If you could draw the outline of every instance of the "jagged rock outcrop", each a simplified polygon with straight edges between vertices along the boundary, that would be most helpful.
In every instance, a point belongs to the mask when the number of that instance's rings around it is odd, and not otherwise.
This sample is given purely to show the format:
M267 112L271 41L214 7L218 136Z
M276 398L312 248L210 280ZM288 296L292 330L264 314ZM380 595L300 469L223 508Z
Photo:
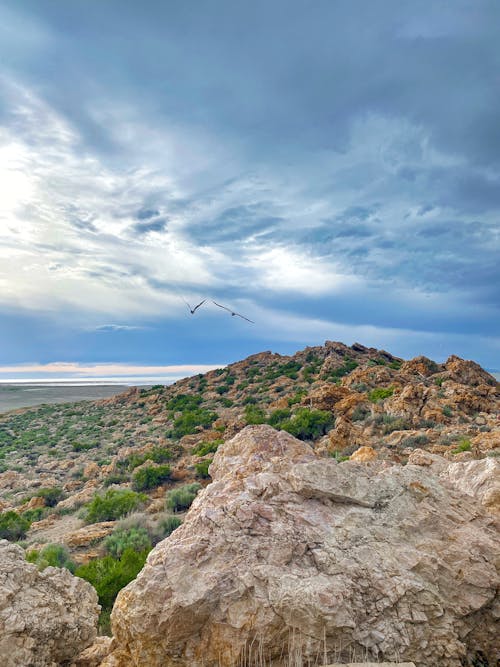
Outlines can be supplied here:
M5 540L0 540L0 664L4 667L56 667L67 664L95 639L99 609L96 592L90 584L72 575L68 570L50 567L41 572L33 565L26 562L23 549Z
M338 463L317 457L308 445L265 425L247 428L220 447L211 466L212 483L198 495L182 526L154 549L138 578L119 594L112 615L113 651L102 667L210 667L249 664L260 654L277 666L283 664L291 639L304 658L325 655L330 662L365 659L414 661L416 667L459 667L467 659L470 665L479 650L493 665L500 645L497 630L499 614L497 561L500 544L494 516L473 496L474 486L462 489L444 459L432 456L421 465L392 465L386 461ZM483 478L500 474L495 460L480 470L481 489L492 486ZM471 467L466 474L475 479Z

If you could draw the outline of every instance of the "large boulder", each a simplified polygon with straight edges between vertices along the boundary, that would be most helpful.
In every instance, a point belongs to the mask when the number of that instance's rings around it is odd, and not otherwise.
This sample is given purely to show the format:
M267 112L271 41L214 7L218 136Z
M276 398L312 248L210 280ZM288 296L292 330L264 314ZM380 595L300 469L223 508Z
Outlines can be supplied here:
M50 567L41 572L33 565L26 562L23 549L5 540L0 540L0 664L4 667L56 667L67 664L95 639L99 610L96 593L92 586L83 580L73 576L68 570Z
M222 667L263 664L280 667L300 655L304 663L322 658L324 663L363 661L413 661L417 667L458 667L483 657L492 665L500 645L497 630L500 607L497 596L499 579L496 567L500 544L494 516L470 495L472 485L463 491L455 481L456 474L445 475L446 460L441 459L434 473L432 465L392 465L383 461L338 463L332 459L319 459L308 445L267 426L248 427L219 448L210 470L214 482L199 494L181 527L152 551L140 576L119 594L112 615L113 651L102 667ZM499 468L490 464L480 475L498 475Z

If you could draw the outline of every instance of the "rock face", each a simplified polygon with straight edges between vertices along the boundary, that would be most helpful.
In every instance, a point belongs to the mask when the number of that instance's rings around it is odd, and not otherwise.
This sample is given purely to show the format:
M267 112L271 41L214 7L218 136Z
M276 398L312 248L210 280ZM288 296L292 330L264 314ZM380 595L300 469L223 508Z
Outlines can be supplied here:
M23 549L5 540L0 540L0 664L4 667L57 667L68 663L95 639L99 610L96 593L90 584L70 574L68 570L50 567L40 573L34 565L25 562Z
M323 656L326 663L375 660L413 661L417 667L458 667L482 654L494 665L500 641L495 625L500 615L497 593L499 580L495 565L500 549L494 514L488 513L470 494L457 487L455 471L446 478L446 461L442 458L435 474L432 465L391 465L385 461L335 463L333 459L319 459L308 445L265 425L247 428L220 447L210 468L213 481L196 499L183 525L154 549L138 578L119 594L112 615L114 651L101 665L109 667L224 667L256 664L260 654L273 666L284 665L292 650L305 660ZM499 475L499 465L480 469L481 488L489 487L484 475Z

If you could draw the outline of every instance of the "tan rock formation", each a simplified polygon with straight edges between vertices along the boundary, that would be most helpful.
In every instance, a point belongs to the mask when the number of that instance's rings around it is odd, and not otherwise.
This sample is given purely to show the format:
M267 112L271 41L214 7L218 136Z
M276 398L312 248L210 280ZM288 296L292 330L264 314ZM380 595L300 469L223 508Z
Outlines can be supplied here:
M351 455L350 459L353 461L362 462L366 462L375 460L378 456L377 452L373 448L369 446L363 446L358 449Z
M226 667L237 664L252 664L252 651L259 650L274 667L283 666L292 635L304 659L326 653L327 662L352 660L352 654L379 660L413 660L417 667L459 667L462 657L471 659L479 649L491 661L500 647L496 624L500 610L496 593L500 582L495 567L500 544L491 516L482 508L482 504L455 482L461 476L455 473L433 472L433 466L397 465L375 460L369 467L352 461L339 464L331 459L318 459L308 445L267 426L249 427L219 448L211 467L212 483L198 495L182 526L154 549L138 578L119 594L113 612L114 649L102 667ZM482 471L485 484L490 469Z
M113 532L115 525L115 521L109 521L105 522L101 522L88 525L65 535L63 541L68 547L75 548L88 546L99 541Z
M26 562L22 548L1 539L0 544L0 664L4 667L57 667L68 663L95 639L99 608L95 591L90 584L70 574L68 570L50 567L41 572L33 565Z

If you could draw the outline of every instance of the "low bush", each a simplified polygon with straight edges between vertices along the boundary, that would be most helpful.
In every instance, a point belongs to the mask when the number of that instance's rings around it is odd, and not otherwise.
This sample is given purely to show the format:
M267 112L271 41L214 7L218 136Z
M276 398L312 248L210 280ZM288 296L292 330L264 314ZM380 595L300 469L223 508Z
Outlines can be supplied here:
M167 495L167 499L166 504L168 508L175 512L185 510L189 508L201 487L201 485L197 483L193 483L171 490Z
M462 439L458 444L458 446L453 450L452 451L453 454L457 454L462 452L471 451L472 445L470 440L466 439Z
M147 490L158 487L170 477L171 469L169 465L162 465L155 467L148 465L136 471L133 476L132 483L134 490L139 491Z
M117 559L121 557L127 549L132 549L137 552L141 552L152 548L152 544L147 529L140 527L133 527L129 529L117 529L103 541L103 546L108 554Z
M182 520L175 516L168 516L159 521L159 527L163 535L163 539L168 536L182 524Z
M99 600L104 612L111 610L118 592L134 579L143 567L149 550L148 548L138 553L132 549L128 548L123 553L120 558L116 559L109 555L102 558L92 560L88 563L79 567L75 571L75 575L84 579L93 585L98 595Z
M210 453L214 453L218 450L219 445L223 443L223 439L212 440L214 441L203 442L199 443L194 449L193 447L192 454L198 456L204 456Z
M207 459L196 464L195 463L196 476L202 479L206 479L210 477L208 469L213 459Z
M283 409L278 409L273 411L267 420L270 425L278 429L282 424L282 423L290 419L291 414L291 410L286 408L281 408Z
M394 391L394 387L390 387L384 388L380 387L376 388L369 392L368 397L370 401L376 403L385 399L393 395Z
M34 496L43 498L47 507L52 507L56 505L63 496L63 492L62 488L58 487L52 487L48 488L42 488L37 491Z
M453 415L453 411L450 406L446 405L442 407L442 414L447 417L452 417Z
M418 435L410 436L402 440L401 446L413 448L414 447L419 447L423 445L428 444L429 438L424 434L420 434Z
M323 435L330 430L334 423L333 415L330 412L305 408L299 408L296 413L292 418L281 423L280 428L287 431L294 436L302 440L310 440L315 439Z
M354 410L351 418L353 422L358 421L363 421L367 418L371 411L366 405L357 405Z
M255 405L248 404L245 409L245 418L247 425L252 425L261 424L265 423L265 413L263 409Z
M60 544L48 544L40 550L31 550L26 555L26 560L31 563L36 564L39 570L43 570L49 566L62 568L66 568L73 573L76 567L70 556L68 549L64 546Z
M197 431L199 427L208 428L218 418L218 414L207 409L203 409L199 408L194 410L187 410L174 420L174 426L168 435L173 438L179 439L185 435L193 434Z
M111 521L116 520L137 509L142 502L146 499L146 496L127 489L108 489L104 494L100 493L96 494L90 503L88 503L84 511L84 517L87 523L93 523L103 521Z
M12 541L23 540L30 527L31 523L28 519L14 511L10 510L0 514L0 539L6 539Z

